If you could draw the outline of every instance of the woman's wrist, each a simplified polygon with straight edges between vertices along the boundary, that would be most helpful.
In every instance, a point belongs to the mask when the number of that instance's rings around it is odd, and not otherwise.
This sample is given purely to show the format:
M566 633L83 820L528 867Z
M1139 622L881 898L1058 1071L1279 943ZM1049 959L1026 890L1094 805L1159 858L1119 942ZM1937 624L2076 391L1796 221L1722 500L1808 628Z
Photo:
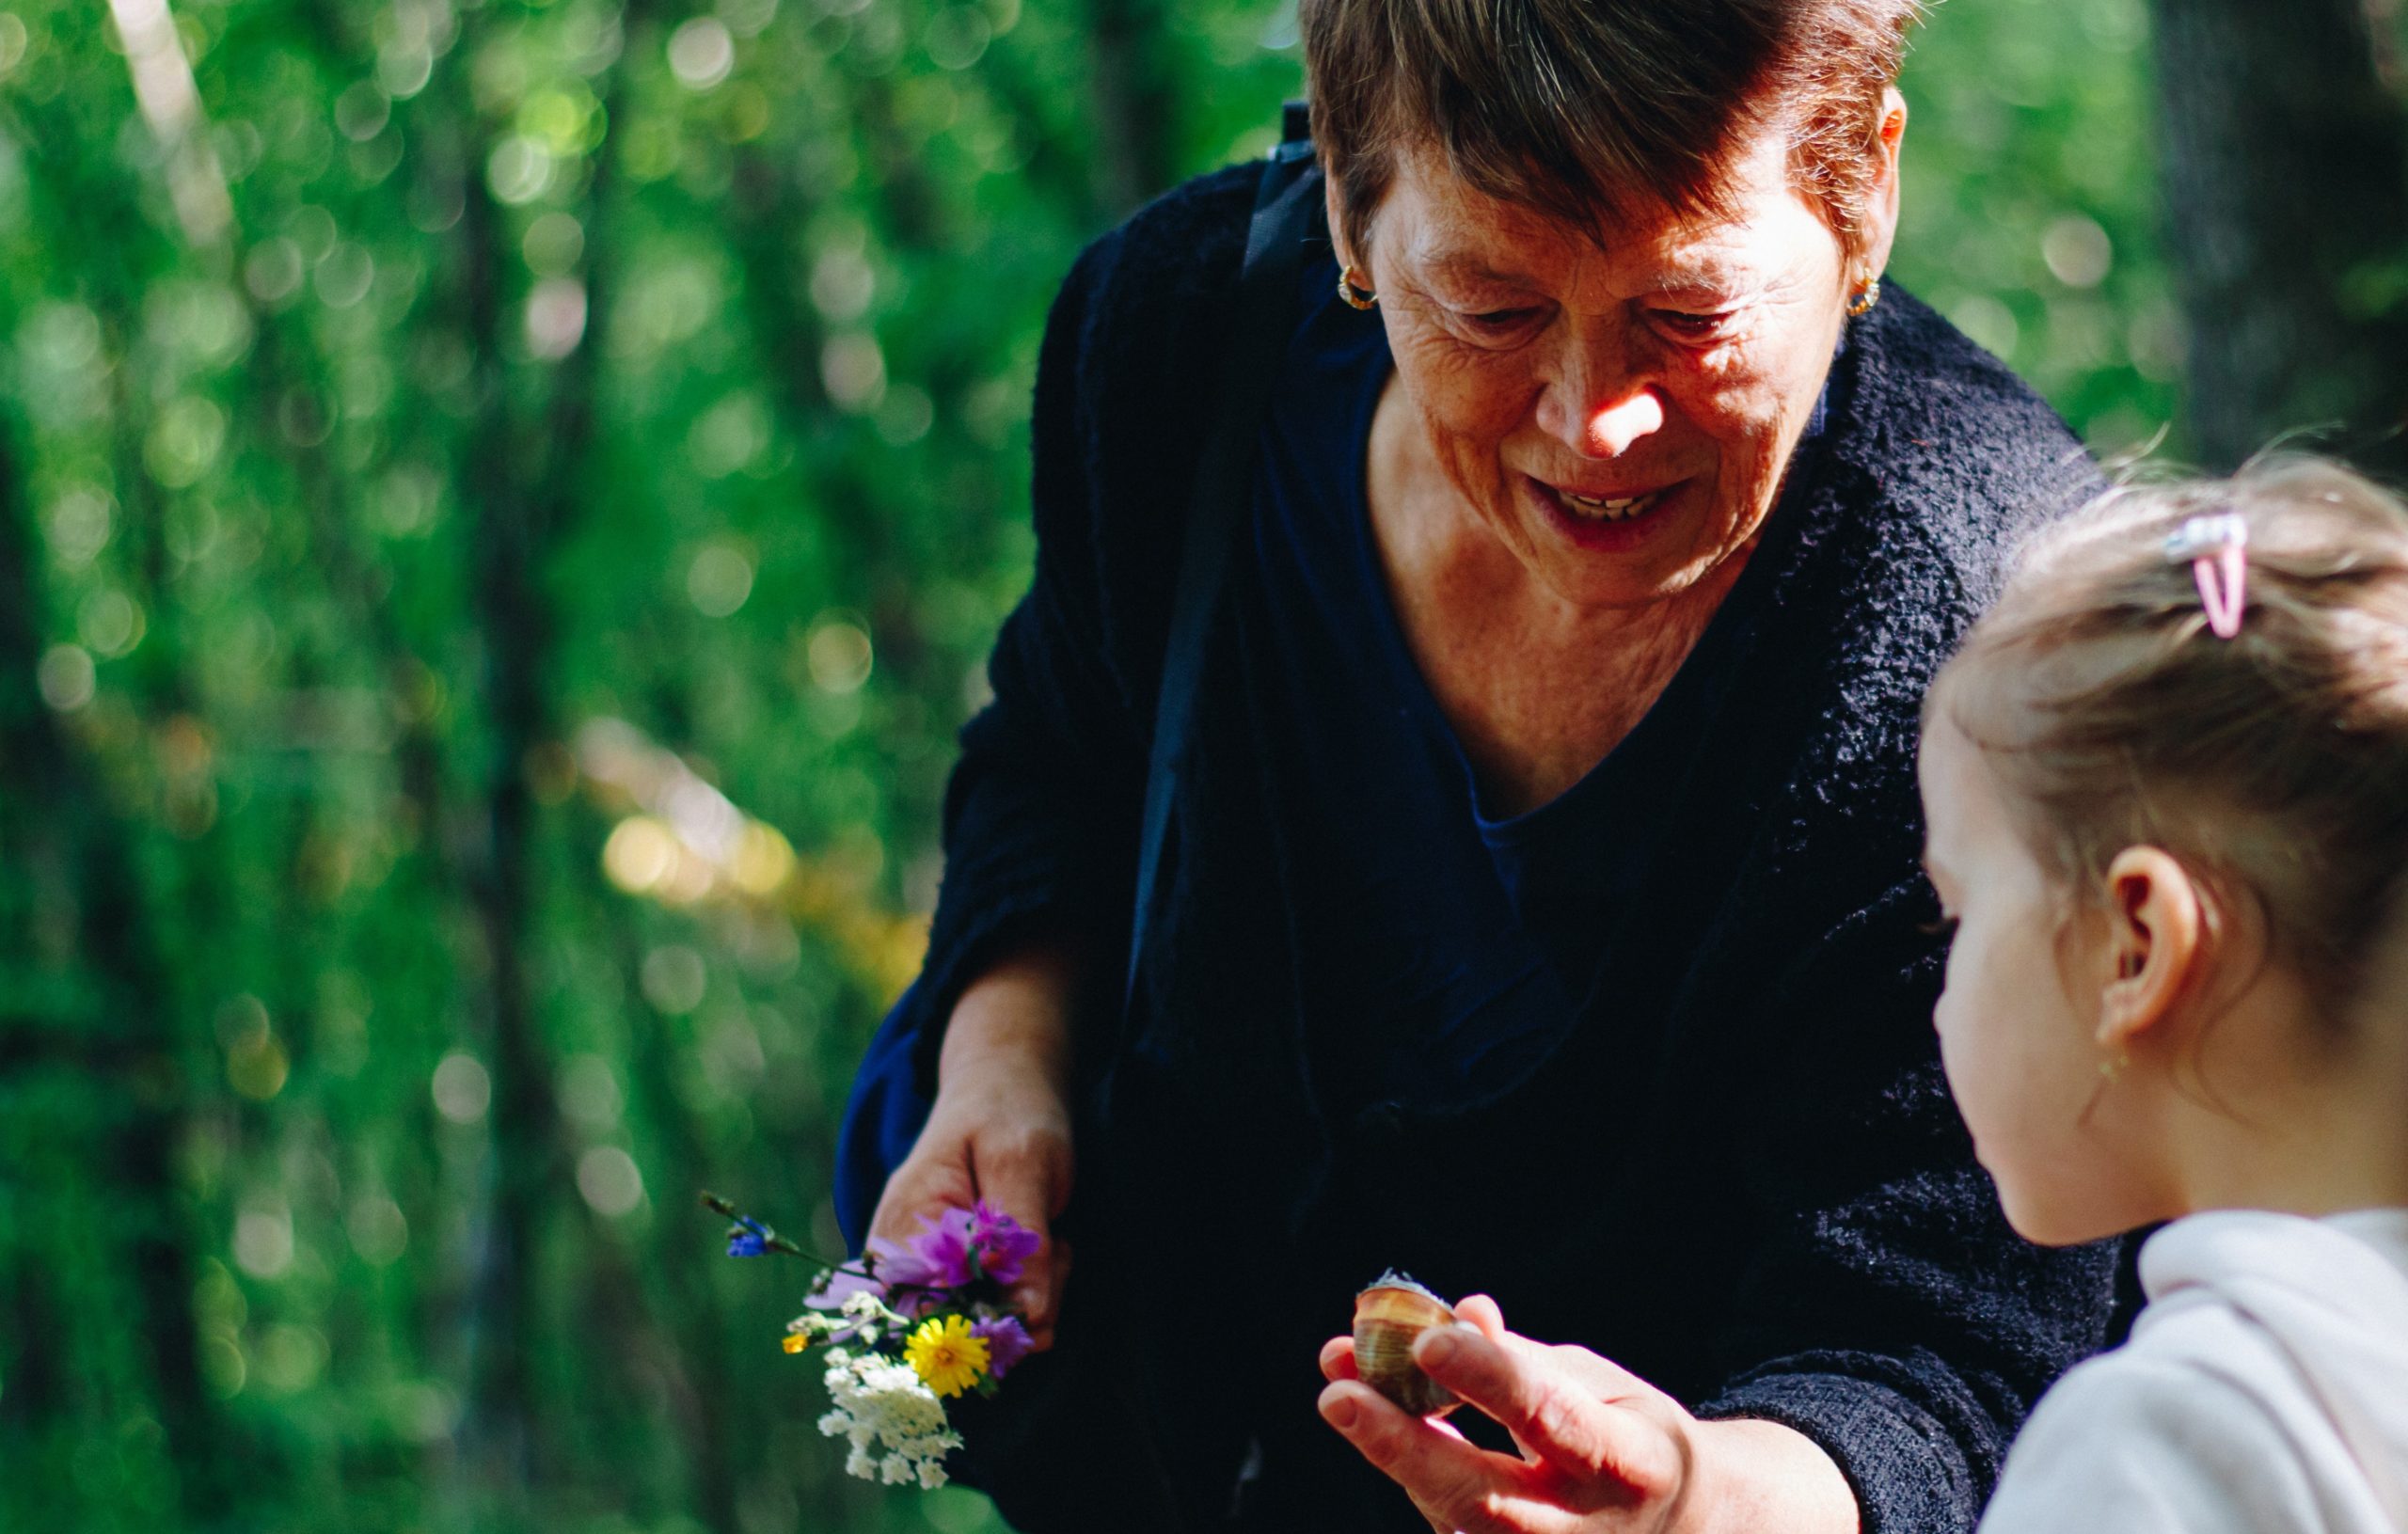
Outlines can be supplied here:
M1690 1423L1690 1484L1674 1525L1677 1534L1858 1534L1861 1516L1853 1492L1836 1463L1822 1447L1794 1429L1765 1419L1733 1418Z
M964 989L952 1013L938 1062L939 1093L961 1084L992 1083L999 1073L1035 1072L1058 1093L1067 1096L1071 1054L1069 1022L1078 972L1077 957L1068 943L1049 942L1020 949L994 965Z

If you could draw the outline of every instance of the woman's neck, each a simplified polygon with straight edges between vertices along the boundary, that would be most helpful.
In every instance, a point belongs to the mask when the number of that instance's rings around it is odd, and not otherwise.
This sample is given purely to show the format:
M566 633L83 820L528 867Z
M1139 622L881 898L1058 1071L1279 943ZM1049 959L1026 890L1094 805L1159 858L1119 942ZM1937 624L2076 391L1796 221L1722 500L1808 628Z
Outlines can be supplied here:
M1536 808L1571 787L1623 739L1661 696L1742 573L1748 551L1727 560L1688 588L1643 608L1582 607L1553 592L1465 503L1430 451L1410 404L1392 384L1373 418L1368 493L1373 534L1393 605L1409 651L1474 768L1485 802L1509 814Z

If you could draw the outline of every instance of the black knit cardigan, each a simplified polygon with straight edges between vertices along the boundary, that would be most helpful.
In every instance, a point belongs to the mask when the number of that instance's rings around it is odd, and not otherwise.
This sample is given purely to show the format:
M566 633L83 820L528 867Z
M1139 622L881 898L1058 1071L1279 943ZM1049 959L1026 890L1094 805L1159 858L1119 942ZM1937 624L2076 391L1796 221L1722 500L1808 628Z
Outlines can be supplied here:
M1055 302L1041 352L1034 429L1037 575L991 656L992 704L967 726L946 805L946 868L926 971L905 1004L925 1073L959 988L1002 949L1043 933L1083 943L1097 981L1082 1020L1078 1194L1063 1228L1077 1255L1058 1347L970 1413L968 1470L1022 1529L1421 1530L1427 1525L1315 1416L1317 1344L1348 1326L1353 1290L1395 1263L1445 1293L1492 1292L1525 1335L1589 1345L1709 1415L1775 1419L1825 1447L1856 1490L1870 1534L1972 1529L2012 1435L2039 1391L2105 1337L2115 1254L2035 1249L2008 1230L1945 1092L1930 1021L1941 957L1922 878L1914 766L1920 697L1932 672L1991 592L2017 528L2088 494L2097 480L2076 439L2032 391L1920 303L1893 288L1854 328L1832 378L1829 432L1784 498L1763 615L1675 801L1633 808L1669 822L1640 900L1600 932L1604 979L1544 1068L1496 1099L1450 1114L1323 1112L1298 1025L1296 951L1242 674L1252 585L1239 570L1212 632L1147 955L1131 1004L1121 1004L1138 821L1190 474L1199 451L1257 173L1243 166L1180 187L1086 250Z

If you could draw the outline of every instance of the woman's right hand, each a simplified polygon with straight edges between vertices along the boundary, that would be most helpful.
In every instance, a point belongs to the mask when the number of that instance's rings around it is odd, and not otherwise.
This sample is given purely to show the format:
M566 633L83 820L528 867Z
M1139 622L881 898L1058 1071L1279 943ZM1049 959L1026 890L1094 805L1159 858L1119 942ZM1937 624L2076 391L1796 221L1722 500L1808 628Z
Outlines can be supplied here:
M1074 1166L1069 1102L1069 1018L1077 962L1066 950L1049 947L1026 951L996 966L965 990L952 1016L940 1061L938 1093L915 1147L892 1175L871 1222L870 1235L900 1241L947 1208L969 1208L979 1198L1046 1239L1009 1296L1039 1351L1051 1346L1070 1255L1051 1233L1070 1194Z

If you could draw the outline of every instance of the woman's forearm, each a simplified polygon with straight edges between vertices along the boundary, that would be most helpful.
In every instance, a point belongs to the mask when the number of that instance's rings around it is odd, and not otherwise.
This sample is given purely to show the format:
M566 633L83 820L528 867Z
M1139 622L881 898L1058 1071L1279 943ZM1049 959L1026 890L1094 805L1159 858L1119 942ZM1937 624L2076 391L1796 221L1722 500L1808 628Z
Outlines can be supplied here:
M939 1059L939 1090L991 1080L997 1070L1034 1069L1065 1097L1069 1088L1070 1052L1069 1020L1075 1000L1080 965L1073 944L1058 941L1036 943L1014 951L965 988L952 1012Z

